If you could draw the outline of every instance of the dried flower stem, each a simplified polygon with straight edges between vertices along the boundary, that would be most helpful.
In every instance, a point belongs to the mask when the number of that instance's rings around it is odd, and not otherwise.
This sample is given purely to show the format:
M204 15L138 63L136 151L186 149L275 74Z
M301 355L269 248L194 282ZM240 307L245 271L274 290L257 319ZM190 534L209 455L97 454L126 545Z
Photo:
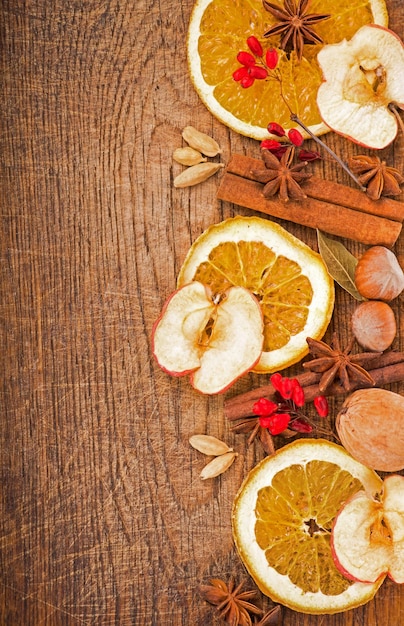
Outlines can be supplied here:
M313 420L300 410L294 409L294 415L290 423L293 431L293 421L298 418L301 418L309 424L317 434L322 434L326 436L332 437L334 439L338 442L340 442L340 440L336 433L330 429L325 428L321 427L318 423ZM294 432L299 432L298 430Z
M359 180L353 173L345 162L330 148L305 125L299 118L296 114L292 112L290 119L300 126L301 128L325 150L329 153L355 182L359 186L362 191L366 192L366 187L363 186Z

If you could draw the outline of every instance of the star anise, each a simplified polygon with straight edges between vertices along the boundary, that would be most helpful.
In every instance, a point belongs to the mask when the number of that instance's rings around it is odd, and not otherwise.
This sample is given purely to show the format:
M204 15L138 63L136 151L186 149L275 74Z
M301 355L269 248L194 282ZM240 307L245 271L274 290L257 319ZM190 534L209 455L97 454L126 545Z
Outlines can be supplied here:
M313 27L320 22L331 17L329 14L316 14L307 12L310 0L284 0L284 8L270 2L263 0L263 6L277 20L276 24L267 30L264 34L265 37L276 35L281 35L280 47L288 53L292 50L295 50L298 61L302 60L304 44L319 44L323 43L323 39L314 31Z
M215 605L219 613L219 617L232 626L252 626L252 620L250 614L258 615L262 615L262 610L249 601L257 596L257 590L241 591L244 581L242 581L237 587L232 579L227 585L223 580L214 578L209 581L210 585L200 585L199 589L202 596L209 603Z
M266 168L252 171L255 180L265 184L263 191L263 195L268 198L278 193L280 199L286 202L290 198L296 200L301 200L307 197L302 190L299 183L311 177L311 174L300 171L307 165L307 162L302 162L292 165L295 151L294 147L288 147L279 162L277 157L268 150L262 149L262 157Z
M399 195L402 191L400 185L404 182L404 178L400 172L395 168L386 165L385 161L381 161L378 156L357 155L349 158L349 165L351 169L357 176L361 184L366 188L366 192L371 198L375 200L379 199L382 195L387 196Z
M338 378L340 382L346 391L350 391L353 383L359 382L363 385L373 386L375 382L364 366L382 353L378 352L367 352L350 354L356 339L352 339L344 350L341 350L338 338L334 333L331 347L324 342L308 338L306 340L308 344L310 352L315 357L313 360L303 363L303 367L308 370L322 374L319 384L319 392L324 394L331 384Z

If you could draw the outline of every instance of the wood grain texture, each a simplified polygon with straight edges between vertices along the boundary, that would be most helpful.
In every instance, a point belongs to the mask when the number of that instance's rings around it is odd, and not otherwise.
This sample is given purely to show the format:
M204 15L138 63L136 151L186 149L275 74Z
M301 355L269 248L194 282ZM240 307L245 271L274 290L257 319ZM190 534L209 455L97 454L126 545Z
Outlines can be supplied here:
M181 128L190 123L215 136L223 148L222 162L227 162L232 151L258 156L258 142L238 136L215 120L200 102L188 79L185 54L185 39L192 1L120 0L3 0L1 28L1 127L0 142L1 224L1 435L2 527L1 560L2 586L0 623L8 626L111 625L199 626L214 623L212 610L198 597L197 585L209 577L246 576L231 543L230 516L232 499L247 471L263 456L260 448L247 448L243 437L231 435L223 416L223 397L205 398L194 393L186 380L171 379L157 368L151 357L150 333L164 301L175 286L176 275L191 243L207 226L243 210L216 200L218 176L193 189L174 190L172 180L182 167L172 162L172 151L181 144ZM284 626L399 626L404 623L404 589L387 580L374 601L361 609L334 616L304 616L285 609ZM188 445L188 436L201 431L226 439L240 454L231 470L219 480L202 482L197 478L205 460ZM337 289L337 317L330 328L346 339L349 332L348 320L355 304L348 295ZM403 170L404 141L402 136L382 155ZM388 0L392 27L402 36L403 8L400 0ZM317 171L348 184L348 180L329 161L316 165ZM263 379L253 375L242 378L229 393L234 394L256 386ZM403 349L404 323L400 298L394 304L400 331L394 347ZM294 233L315 247L314 231L284 223ZM343 155L348 144L334 135L327 136L328 144ZM403 237L395 249L404 260ZM358 255L363 248L352 243L349 250ZM393 385L393 390L404 392L403 385Z

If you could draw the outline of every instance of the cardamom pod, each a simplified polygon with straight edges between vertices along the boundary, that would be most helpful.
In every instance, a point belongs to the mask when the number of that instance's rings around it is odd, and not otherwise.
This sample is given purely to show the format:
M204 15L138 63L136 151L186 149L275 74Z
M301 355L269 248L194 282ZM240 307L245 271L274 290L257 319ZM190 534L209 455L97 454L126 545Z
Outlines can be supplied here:
M178 148L174 151L173 155L173 159L177 162L183 165L190 166L195 165L202 162L206 162L207 158L202 156L200 152L188 146L189 147Z
M200 434L197 434L190 437L189 442L192 447L198 451L206 455L213 456L218 456L233 450L224 442L213 436Z
M218 144L213 138L206 134L199 131L192 126L188 126L183 129L182 136L185 141L193 148L199 151L203 154L209 157L213 157L222 152L221 148Z
M238 454L239 453L231 451L216 457L205 466L200 475L200 479L205 480L210 478L214 478L225 472L233 463Z
M214 174L221 168L224 167L225 164L209 162L204 163L200 163L189 167L178 175L174 180L174 187L178 188L182 188L198 184L206 180Z

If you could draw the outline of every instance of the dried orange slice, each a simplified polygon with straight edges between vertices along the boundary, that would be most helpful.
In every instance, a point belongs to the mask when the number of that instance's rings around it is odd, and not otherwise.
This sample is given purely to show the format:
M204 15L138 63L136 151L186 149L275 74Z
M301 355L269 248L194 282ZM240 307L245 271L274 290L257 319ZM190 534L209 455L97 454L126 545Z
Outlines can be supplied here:
M260 360L254 368L256 372L271 372L283 369L301 360L308 352L306 337L321 338L326 330L332 315L334 304L334 284L320 255L279 225L267 219L238 216L212 226L199 236L190 249L178 275L178 288L192 281L198 281L209 287L215 298L234 285L244 287L253 293L259 301L264 319L264 347Z
M343 576L334 565L330 542L333 521L344 503L354 494L363 489L371 496L380 491L382 481L376 473L353 459L343 447L324 440L301 439L285 446L253 468L242 485L235 499L232 518L234 540L241 558L260 589L275 601L301 612L315 614L328 614L340 612L364 604L374 596L382 581L371 584L350 581Z
M323 45L351 38L362 25L373 23L388 26L388 15L384 0L312 0L308 8L310 13L331 14L331 18L316 25L316 32L323 40L324 44L310 45L305 45L302 59L298 61L294 52L288 56L278 48L280 60L278 68L282 79L282 84L273 80L256 80L250 88L244 89L231 75L240 66L236 59L239 50L247 50L246 41L249 36L256 36L265 50L270 46L279 47L279 36L266 39L262 34L276 22L271 14L263 8L262 0L196 0L189 24L187 45L189 69L192 82L200 97L209 110L222 122L237 132L260 140L268 136L266 128L269 122L276 121L286 129L291 129L290 112L284 101L286 100L291 110L316 134L326 133L329 128L322 123L316 103L317 90L322 80L322 74L316 57ZM283 6L282 0L272 0L272 3Z

